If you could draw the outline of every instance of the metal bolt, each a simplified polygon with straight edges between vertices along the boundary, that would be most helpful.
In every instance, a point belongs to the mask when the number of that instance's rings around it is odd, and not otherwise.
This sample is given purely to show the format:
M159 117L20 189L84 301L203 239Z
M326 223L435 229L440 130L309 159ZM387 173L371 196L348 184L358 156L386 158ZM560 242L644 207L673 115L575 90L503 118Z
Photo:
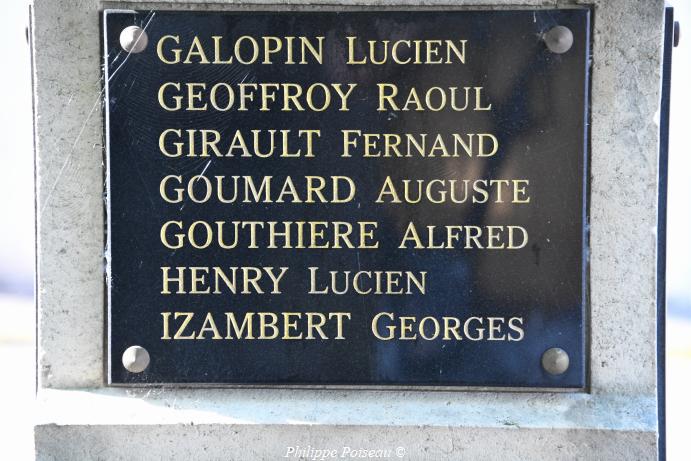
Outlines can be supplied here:
M570 29L564 26L555 26L543 35L543 39L548 49L554 53L562 54L568 51L573 46L573 35Z
M569 368L569 356L562 348L551 348L543 353L541 361L544 370L553 375L559 375L564 373Z
M129 26L122 30L119 39L122 48L129 53L140 53L148 46L148 35L143 29L137 26Z
M133 373L141 373L147 368L150 362L150 356L147 350L140 346L135 345L126 349L122 356L122 363L126 370Z

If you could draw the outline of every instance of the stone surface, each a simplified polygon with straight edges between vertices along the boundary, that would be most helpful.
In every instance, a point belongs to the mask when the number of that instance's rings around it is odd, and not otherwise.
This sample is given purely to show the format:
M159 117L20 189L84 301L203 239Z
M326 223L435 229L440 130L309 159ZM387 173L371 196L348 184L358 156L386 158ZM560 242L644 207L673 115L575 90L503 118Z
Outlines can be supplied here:
M39 401L40 416L36 430L39 459L205 459L280 459L288 446L339 448L343 446L371 449L406 449L405 459L424 460L464 459L590 459L595 450L599 459L655 459L656 439L655 398L628 396L600 396L595 400L588 394L572 393L550 394L508 393L410 392L283 389L111 389L98 390L44 390Z
M34 0L32 24L37 164L38 376L41 419L36 428L38 459L173 459L178 458L273 459L289 444L370 446L406 440L413 450L407 459L441 459L460 456L476 459L567 459L597 457L601 459L654 459L656 455L656 252L657 155L663 9L663 0L630 2L624 0L594 1L591 140L590 369L590 393L573 395L556 394L399 391L367 392L336 390L165 390L165 401L151 397L162 390L134 392L95 390L104 385L104 285L102 99L99 10L106 7L196 9L308 8L310 2L290 1L274 6L272 0L254 0L255 6L232 3L207 5L200 0L119 4L94 0ZM424 7L528 5L544 7L569 6L570 1L425 1ZM142 423L135 418L160 405L186 421ZM396 5L422 7L417 1L366 0L346 4L351 7ZM508 402L522 423L507 418L501 425L488 423L479 416L488 413L499 420L506 407L494 403ZM441 421L455 420L453 425L432 426L417 414L421 406ZM199 421L220 410L234 422L216 421L198 427ZM202 410L176 411L177 399L201 404ZM124 420L109 422L106 401L121 410ZM346 411L356 411L371 421L368 425L348 419ZM300 403L273 409L265 403L279 399ZM338 0L322 0L317 8L343 8ZM77 401L70 400L71 392L48 389L83 388ZM324 401L343 400L339 408L322 407ZM215 401L227 392L233 396L233 401ZM69 408L73 414L68 423L60 422ZM266 418L272 415L284 422L267 424ZM330 408L328 425L321 423L325 410ZM587 423L573 415L590 415ZM85 409L90 398L98 402Z
M100 78L100 31L95 2L62 2L36 1L32 10L32 38L34 83L37 202L37 226L38 380L41 387L95 386L103 383L103 273L103 156L101 111L102 89Z
M116 432L109 426L44 426L37 433L37 443L46 448L38 457L38 461L78 459L130 460L133 452L140 461L159 460L220 459L234 461L269 459L312 459L285 457L288 447L336 448L340 456L345 447L355 450L359 449L390 450L391 456L383 459L400 459L424 461L456 460L460 459L520 461L531 459L568 460L581 459L644 460L656 459L656 437L653 433L630 432L612 433L608 430L525 429L513 427L509 429L448 428L417 426L392 427L388 426L338 426L328 427L297 426L292 424L271 426L233 425L219 425L120 426ZM60 441L68 439L79 440L88 433L88 443L66 444Z
M490 393L442 391L432 392L330 389L246 389L232 388L216 389L109 388L77 390L44 390L39 395L37 425L57 424L63 426L84 424L121 426L136 422L143 425L187 424L264 424L351 425L355 426L368 425L472 427L574 428L648 432L655 430L655 398L641 396L613 396L601 395L596 399L584 393Z
M592 113L591 156L591 267L591 388L598 391L654 394L656 387L656 285L657 165L659 130L658 119L660 92L663 6L662 2L603 2L595 7L591 108Z

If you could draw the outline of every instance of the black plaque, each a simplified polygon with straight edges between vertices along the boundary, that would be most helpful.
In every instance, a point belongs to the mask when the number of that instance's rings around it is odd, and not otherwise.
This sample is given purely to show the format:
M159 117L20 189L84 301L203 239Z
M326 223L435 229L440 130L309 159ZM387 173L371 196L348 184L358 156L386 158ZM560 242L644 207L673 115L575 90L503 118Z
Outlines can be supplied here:
M495 387L584 388L587 274L588 94L589 10L585 9L501 11L245 12L104 12L105 103L107 150L108 371L111 384L401 385ZM565 26L573 34L573 45L564 54L548 50L542 37L555 26ZM541 362L544 351L558 347L569 355L569 367L561 374L548 374ZM125 350L136 345L147 350L151 361L142 373L128 371L121 360ZM122 30L137 25L147 33L142 51L127 53Z

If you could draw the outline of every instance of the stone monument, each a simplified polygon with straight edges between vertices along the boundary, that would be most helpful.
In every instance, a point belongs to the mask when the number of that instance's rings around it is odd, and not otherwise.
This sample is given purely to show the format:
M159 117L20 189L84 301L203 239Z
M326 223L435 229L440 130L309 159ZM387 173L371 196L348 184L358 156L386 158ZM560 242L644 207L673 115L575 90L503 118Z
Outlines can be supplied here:
M35 431L37 459L657 459L664 456L664 270L664 224L669 53L673 37L671 10L661 2L428 1L226 2L35 2L31 7L37 179L38 415Z

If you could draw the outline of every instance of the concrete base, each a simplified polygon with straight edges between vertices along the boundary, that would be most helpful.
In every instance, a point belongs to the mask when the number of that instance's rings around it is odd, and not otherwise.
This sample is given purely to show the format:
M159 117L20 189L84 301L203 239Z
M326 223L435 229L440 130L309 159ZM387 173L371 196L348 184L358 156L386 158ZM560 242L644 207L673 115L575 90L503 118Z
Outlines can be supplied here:
M576 459L647 460L656 459L657 436L653 433L624 432L605 430L528 429L520 428L509 429L409 426L307 426L285 425L263 426L231 425L204 425L188 425L64 426L50 425L37 428L36 441L42 448L38 460L74 460L78 459L121 460L225 460L230 461L292 459L312 460L333 459L398 459L428 461L457 460L537 460L570 461ZM336 450L335 457L319 457L317 450ZM293 456L289 447L310 450L303 456ZM369 457L363 451L374 450ZM364 453L360 457L351 453Z
M505 460L548 459L655 459L657 442L655 399L643 397L616 398L588 394L432 392L241 389L97 389L76 391L45 390L40 393L39 406L42 419L36 427L38 460L106 459L111 460L186 459L215 459L234 460L291 458L290 447L336 450L335 459L351 459L350 453L359 450L380 450L384 459L432 460L485 459ZM308 454L296 459L314 459Z

